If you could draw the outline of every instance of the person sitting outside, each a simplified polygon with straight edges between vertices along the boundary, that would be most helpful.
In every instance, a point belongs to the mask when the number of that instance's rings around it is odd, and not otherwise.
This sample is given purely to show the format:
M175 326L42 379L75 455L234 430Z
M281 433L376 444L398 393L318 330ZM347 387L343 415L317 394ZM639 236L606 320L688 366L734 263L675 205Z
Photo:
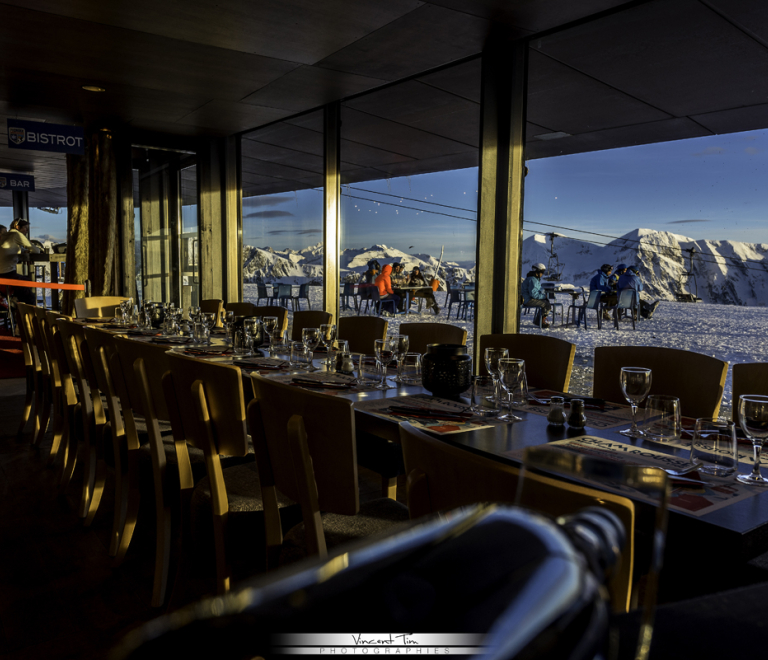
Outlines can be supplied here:
M418 266L414 266L408 280L408 286L422 286L425 288L420 288L413 292L413 298L419 297L424 298L427 309L431 308L436 316L441 312L436 302L432 288L427 283Z
M546 266L542 263L533 264L532 270L528 274L522 285L521 291L524 306L537 308L533 323L539 326L539 319L542 330L550 327L547 317L551 309L551 305L544 290L541 286L540 280L546 270Z
M649 303L641 299L641 293L645 287L640 277L639 270L634 267L629 267L619 279L618 286L619 290L632 289L636 291L636 297L640 310L641 317L650 320L660 303L660 299L652 303Z
M24 280L29 279L17 274L16 269L20 254L24 251L29 251L40 254L40 249L31 243L28 238L29 230L29 222L21 217L13 221L10 228L0 240L0 278ZM15 287L13 293L18 300L31 305L35 305L35 293L33 289L28 287ZM10 287L8 291L10 296Z
M391 278L392 266L388 264L384 266L382 271L376 279L376 284L378 287L381 300L393 300L399 311L401 299L394 291L392 288Z
M618 282L620 277L626 272L627 268L626 264L621 264L617 265L612 274L609 278L609 283L611 287L614 292L618 291Z
M590 281L590 290L597 290L601 291L601 296L600 301L604 306L611 307L618 305L618 294L612 288L610 284L610 277L614 268L609 264L603 264ZM603 313L603 319L608 320L612 320L610 315L604 308Z
M374 285L375 281L381 270L381 266L377 260L371 260L367 263L368 269L363 275L363 279L364 283L370 285Z

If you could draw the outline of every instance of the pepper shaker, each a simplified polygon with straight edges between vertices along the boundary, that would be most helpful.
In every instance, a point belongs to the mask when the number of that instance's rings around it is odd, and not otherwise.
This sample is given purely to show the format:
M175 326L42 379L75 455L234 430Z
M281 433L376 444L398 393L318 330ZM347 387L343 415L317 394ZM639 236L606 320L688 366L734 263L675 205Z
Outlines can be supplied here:
M586 424L585 405L583 400L579 399L572 399L570 403L570 412L567 423L568 423L569 427L579 429L584 428Z

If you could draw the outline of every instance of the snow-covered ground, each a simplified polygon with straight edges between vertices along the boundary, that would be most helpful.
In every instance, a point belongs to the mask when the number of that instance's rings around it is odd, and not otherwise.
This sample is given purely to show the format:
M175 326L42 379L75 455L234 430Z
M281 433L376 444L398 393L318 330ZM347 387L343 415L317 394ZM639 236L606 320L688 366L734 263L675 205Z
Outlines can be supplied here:
M554 325L547 331L550 335L570 341L577 346L570 389L573 393L591 394L594 347L599 346L636 345L659 346L691 351L710 355L733 364L741 362L768 362L768 345L764 339L768 331L768 308L698 303L694 304L663 301L650 321L640 320L633 332L630 322L622 323L622 330L616 331L611 322L606 322L599 331L595 322L590 323L590 328L567 326ZM455 309L449 322L443 303L445 294L437 293L437 299L442 311L437 317L430 311L388 319L390 333L396 332L401 322L447 322L464 327L468 332L468 345L472 345L473 325L471 321L455 320ZM731 373L729 368L723 401L723 413L728 414L731 404ZM309 287L313 309L321 309L321 287ZM537 333L542 331L532 325L532 315L522 317L521 332ZM256 284L244 284L244 299L256 303ZM571 296L565 295L557 297L567 308Z

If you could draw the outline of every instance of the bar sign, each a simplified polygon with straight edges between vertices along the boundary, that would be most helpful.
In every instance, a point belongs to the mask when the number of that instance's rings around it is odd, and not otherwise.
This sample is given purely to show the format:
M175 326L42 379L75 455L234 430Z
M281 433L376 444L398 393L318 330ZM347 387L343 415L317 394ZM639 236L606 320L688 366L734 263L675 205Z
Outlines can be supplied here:
M0 190L22 191L31 192L35 192L35 187L34 176L14 173L4 173L0 172Z
M84 132L82 127L52 124L7 118L8 142L9 148L63 153L84 154Z

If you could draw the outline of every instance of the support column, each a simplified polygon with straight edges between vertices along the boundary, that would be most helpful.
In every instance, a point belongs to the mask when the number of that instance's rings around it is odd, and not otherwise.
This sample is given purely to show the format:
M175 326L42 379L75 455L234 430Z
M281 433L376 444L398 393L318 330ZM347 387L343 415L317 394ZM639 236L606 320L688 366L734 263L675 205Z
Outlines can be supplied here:
M84 284L89 277L88 267L89 263L88 193L89 189L88 164L88 154L80 155L67 154L66 158L67 178L67 203L68 209L67 232L67 257L65 275L65 282L69 284ZM68 315L73 314L74 302L75 298L85 297L82 291L63 291L62 307L61 312ZM86 144L86 153L88 148Z
M341 107L339 101L324 106L324 205L323 228L324 243L323 262L323 309L332 314L336 322L339 317L339 240L341 180L340 171L340 117Z
M115 151L119 197L118 204L118 230L120 250L120 281L118 290L122 295L133 298L137 302L137 293L135 273L136 266L135 255L134 214L133 175L130 141L124 136L116 136Z
M475 355L479 349L480 335L492 333L513 333L519 331L519 297L521 262L524 174L528 44L524 41L491 44L483 54L482 65L481 148L480 160L477 241L477 288L475 340Z
M223 296L224 301L237 301L242 300L243 293L242 224L242 211L241 156L241 136L231 136L223 140L223 186L222 195L223 217L222 229L223 235L223 262L224 267Z
M28 191L12 191L13 219L21 218L29 220Z

